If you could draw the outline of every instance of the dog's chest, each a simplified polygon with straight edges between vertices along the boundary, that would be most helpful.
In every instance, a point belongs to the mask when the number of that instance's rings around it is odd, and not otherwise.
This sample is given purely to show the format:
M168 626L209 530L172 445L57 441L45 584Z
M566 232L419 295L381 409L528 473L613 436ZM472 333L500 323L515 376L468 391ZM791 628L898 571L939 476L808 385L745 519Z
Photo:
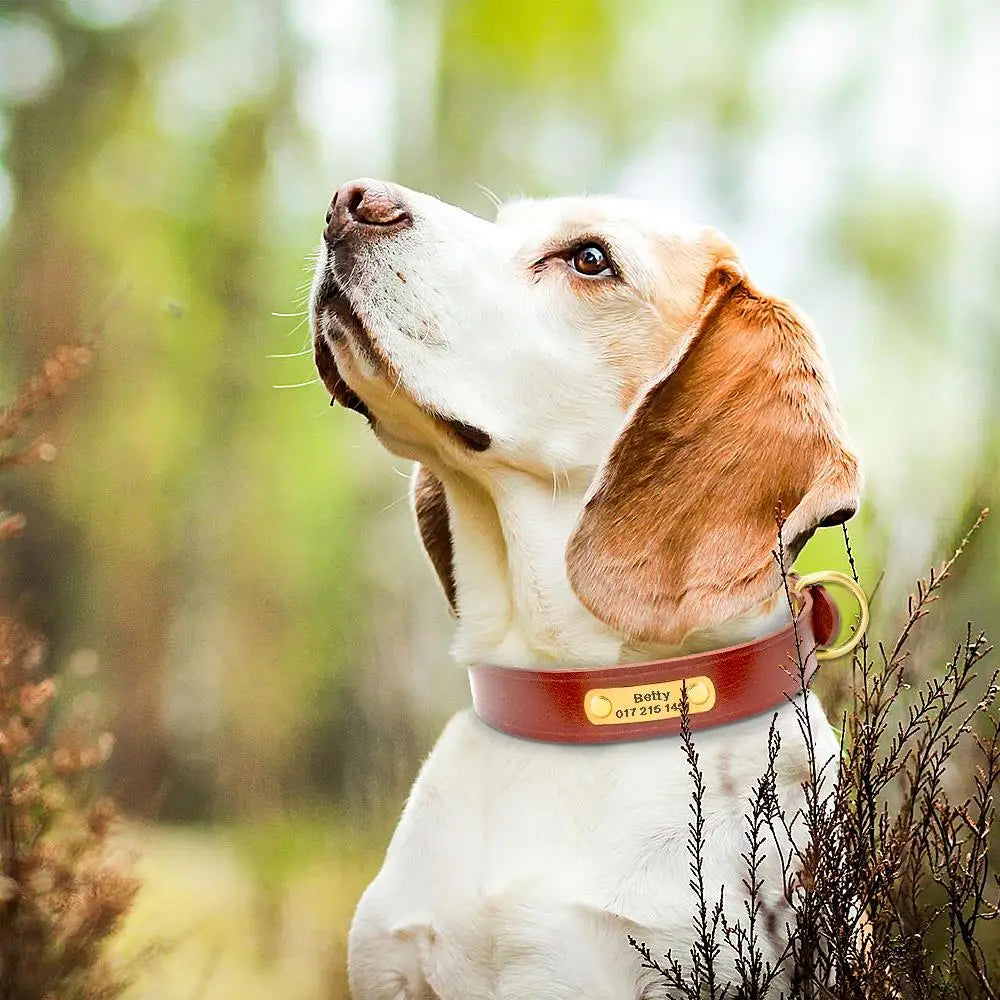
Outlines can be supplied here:
M356 998L420 996L427 985L440 997L639 997L652 983L628 937L647 943L654 952L686 956L693 938L694 895L690 887L689 831L692 783L681 743L677 738L586 748L531 743L494 732L469 713L459 713L447 727L415 785L381 871L360 904L351 936L351 974ZM752 786L765 771L769 717L699 734L697 745L706 785L704 876L710 906L726 885L726 909L735 921L742 913L746 820ZM778 715L784 743L778 767L779 795L790 816L804 771L795 715L789 706ZM778 914L772 923L785 924L773 849L765 870L765 911ZM815 703L814 726L825 719ZM836 752L832 734L825 749ZM372 989L373 976L386 990Z

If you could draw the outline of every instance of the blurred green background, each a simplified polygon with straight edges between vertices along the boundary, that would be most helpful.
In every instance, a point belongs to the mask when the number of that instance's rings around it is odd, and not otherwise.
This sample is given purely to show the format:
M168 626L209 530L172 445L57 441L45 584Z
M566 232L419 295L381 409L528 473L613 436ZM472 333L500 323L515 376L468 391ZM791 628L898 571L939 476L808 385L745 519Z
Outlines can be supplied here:
M0 16L0 399L55 346L99 328L102 345L94 370L54 421L58 462L0 486L6 505L29 514L29 529L0 568L0 591L26 597L26 615L51 637L53 664L96 679L119 744L109 781L134 823L147 890L120 946L127 957L155 934L167 950L136 983L136 997L343 996L343 935L356 897L376 867L406 787L446 715L466 699L464 676L447 662L448 615L410 531L405 464L382 453L358 417L331 408L312 371L304 309L310 261L332 190L354 175L387 176L491 217L489 196L611 191L662 201L732 237L758 285L802 304L823 333L866 472L865 508L852 530L869 586L883 569L882 602L890 611L915 573L943 554L1000 484L1000 112L1000 9L992 0L871 2L499 0L3 0ZM965 561L950 598L956 617L997 622L999 530L988 525ZM802 559L810 568L844 564L839 532L820 536Z

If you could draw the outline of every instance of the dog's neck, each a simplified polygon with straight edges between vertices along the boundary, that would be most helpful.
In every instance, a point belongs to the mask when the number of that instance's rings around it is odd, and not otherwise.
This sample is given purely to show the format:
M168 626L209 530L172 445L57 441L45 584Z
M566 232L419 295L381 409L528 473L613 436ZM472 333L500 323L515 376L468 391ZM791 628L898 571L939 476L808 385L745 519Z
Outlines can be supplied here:
M787 621L787 610L778 594L740 617L687 635L681 644L672 647L634 646L591 614L575 596L568 579L565 560L567 542L580 513L590 479L588 475L549 484L530 474L509 470L491 478L489 487L459 473L443 476L448 498L459 614L453 653L459 664L485 663L533 668L606 665L668 656L728 646L769 633Z

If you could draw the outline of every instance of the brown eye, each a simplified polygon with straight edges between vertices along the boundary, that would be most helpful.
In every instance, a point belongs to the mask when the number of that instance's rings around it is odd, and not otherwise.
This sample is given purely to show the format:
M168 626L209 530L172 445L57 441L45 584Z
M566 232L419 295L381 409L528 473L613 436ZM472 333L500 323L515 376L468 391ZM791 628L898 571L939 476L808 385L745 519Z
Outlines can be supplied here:
M571 259L571 266L580 274L587 277L595 277L612 274L612 268L602 247L596 244L585 244L576 249Z

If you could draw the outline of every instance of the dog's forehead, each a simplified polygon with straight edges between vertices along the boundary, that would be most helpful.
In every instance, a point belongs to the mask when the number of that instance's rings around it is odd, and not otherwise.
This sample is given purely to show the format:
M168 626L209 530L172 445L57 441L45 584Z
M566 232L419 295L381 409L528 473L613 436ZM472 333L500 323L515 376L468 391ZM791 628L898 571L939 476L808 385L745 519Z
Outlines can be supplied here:
M615 196L581 196L545 199L522 199L505 203L497 214L497 225L516 233L525 243L546 241L563 233L592 233L596 235L607 232L625 240L631 233L635 238L658 242L698 242L706 227L680 217L659 204Z

